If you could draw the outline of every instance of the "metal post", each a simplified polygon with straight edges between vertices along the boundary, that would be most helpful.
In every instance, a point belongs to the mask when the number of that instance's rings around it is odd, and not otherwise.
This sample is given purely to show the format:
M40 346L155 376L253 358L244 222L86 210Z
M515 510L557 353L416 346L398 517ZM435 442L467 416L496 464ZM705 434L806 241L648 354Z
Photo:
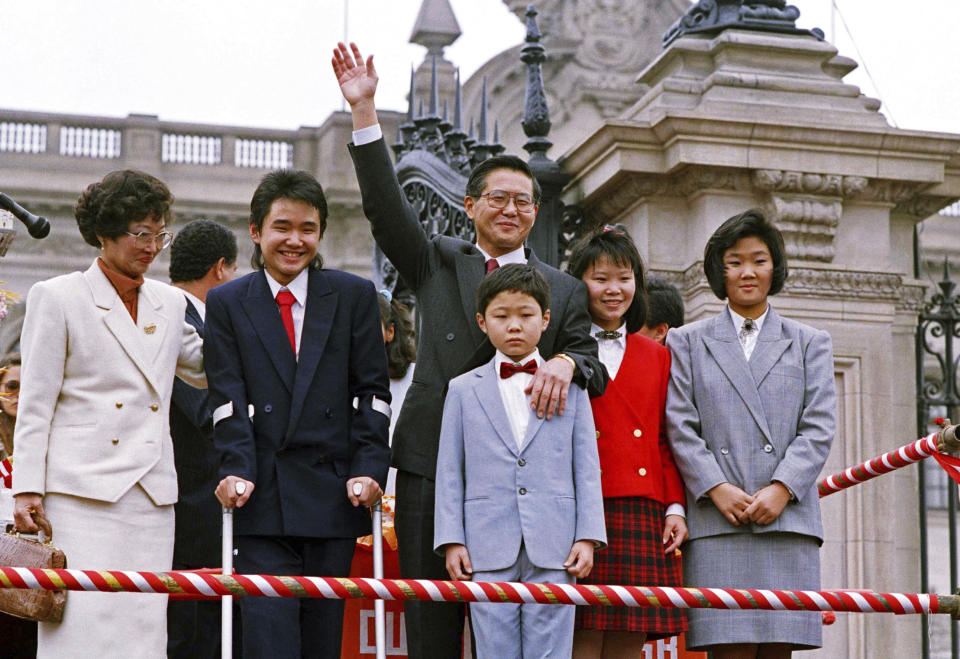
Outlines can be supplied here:
M233 575L233 508L222 508L222 574L227 575ZM222 596L221 601L221 659L232 659L233 617L233 596Z
M372 508L373 526L373 563L374 577L381 580L384 576L383 569L382 502L378 501ZM381 599L374 600L375 622L376 654L376 659L385 659L386 655L385 610L385 602Z
M929 592L928 522L927 517L926 482L925 464L921 463L918 466L918 509L920 554L919 558L920 566L921 592ZM922 436L927 432L929 411L923 399L923 367L924 355L921 322L918 326L915 338L916 384L918 436ZM926 614L921 616L921 641L922 659L930 659L929 618ZM913 232L913 263L914 277L919 279L921 275L919 244L919 227L915 224ZM835 40L835 33L831 23L831 40ZM834 12L833 0L831 0L831 20Z

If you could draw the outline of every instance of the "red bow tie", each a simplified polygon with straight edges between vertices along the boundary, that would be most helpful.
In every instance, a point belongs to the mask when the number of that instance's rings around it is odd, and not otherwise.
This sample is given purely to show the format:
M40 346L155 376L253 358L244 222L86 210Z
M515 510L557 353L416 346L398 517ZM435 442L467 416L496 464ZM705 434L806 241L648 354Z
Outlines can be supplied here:
M515 374L520 372L527 373L532 375L536 373L538 366L535 359L531 359L525 364L521 365L517 365L507 362L501 362L499 374L502 379L508 378Z

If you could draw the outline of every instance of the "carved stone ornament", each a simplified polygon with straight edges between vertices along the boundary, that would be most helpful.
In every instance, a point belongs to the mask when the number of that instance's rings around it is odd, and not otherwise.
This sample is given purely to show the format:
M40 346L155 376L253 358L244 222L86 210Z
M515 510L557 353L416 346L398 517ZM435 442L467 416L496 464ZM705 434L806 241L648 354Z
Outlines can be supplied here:
M655 196L686 197L703 190L716 190L749 191L752 187L749 170L733 168L712 167L693 165L669 176L635 173L623 177L588 204L585 210L589 216L601 217L609 219L617 217L626 209L642 198Z
M783 235L788 258L831 263L835 255L834 240L842 213L842 200L859 195L868 186L868 180L863 177L767 169L753 171L752 181L756 190L767 193L763 206L768 218L779 227Z
M716 34L728 28L768 31L790 34L810 35L822 40L824 36L823 32L816 28L812 30L797 28L795 23L801 13L796 6L786 4L786 0L700 0L663 35L662 42L664 49L680 37L689 34Z
M800 267L790 267L781 295L803 297L874 301L893 303L898 311L918 312L924 306L925 288L922 283L906 280L900 275L887 273ZM663 278L678 288L687 299L699 291L710 291L703 267L703 261L698 260L683 271L651 270L651 274Z

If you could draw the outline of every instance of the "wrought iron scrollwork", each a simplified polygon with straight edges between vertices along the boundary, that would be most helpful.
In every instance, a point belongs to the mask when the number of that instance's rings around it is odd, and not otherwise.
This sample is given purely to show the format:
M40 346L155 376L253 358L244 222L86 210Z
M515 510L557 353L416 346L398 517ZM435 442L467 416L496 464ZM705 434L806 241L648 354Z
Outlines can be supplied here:
M473 223L468 219L462 207L457 205L446 198L437 190L428 183L419 179L411 179L404 183L403 188L405 195L417 213L420 223L427 235L445 235L454 236L470 242L475 241L475 231Z
M960 355L956 349L960 344L960 298L956 291L956 284L950 276L948 261L944 261L944 279L938 283L939 290L924 307L919 316L918 338L922 349L922 356L937 365L933 371L925 370L919 389L920 402L927 407L941 406L950 409L960 407Z

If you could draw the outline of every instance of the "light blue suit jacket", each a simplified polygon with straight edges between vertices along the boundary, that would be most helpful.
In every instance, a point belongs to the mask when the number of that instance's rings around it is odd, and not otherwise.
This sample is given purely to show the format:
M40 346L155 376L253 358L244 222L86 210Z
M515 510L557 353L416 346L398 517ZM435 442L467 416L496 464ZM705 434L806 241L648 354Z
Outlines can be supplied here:
M444 407L437 465L434 548L441 555L446 544L466 544L474 571L489 571L509 568L517 559L522 540L532 564L545 569L561 569L574 542L586 539L606 544L599 462L593 418L587 393L578 386L570 386L565 414L539 420L532 410L525 437L519 448L514 438L497 383L498 376L492 361L451 380Z
M670 331L666 342L673 355L666 412L669 441L688 491L687 521L691 539L727 533L794 532L823 539L823 533L816 482L834 439L836 407L831 339L827 333L779 316L771 306L748 363L728 312ZM796 496L773 523L763 526L752 524L735 527L728 523L706 494L710 489L726 480L751 494L777 480L786 485Z

